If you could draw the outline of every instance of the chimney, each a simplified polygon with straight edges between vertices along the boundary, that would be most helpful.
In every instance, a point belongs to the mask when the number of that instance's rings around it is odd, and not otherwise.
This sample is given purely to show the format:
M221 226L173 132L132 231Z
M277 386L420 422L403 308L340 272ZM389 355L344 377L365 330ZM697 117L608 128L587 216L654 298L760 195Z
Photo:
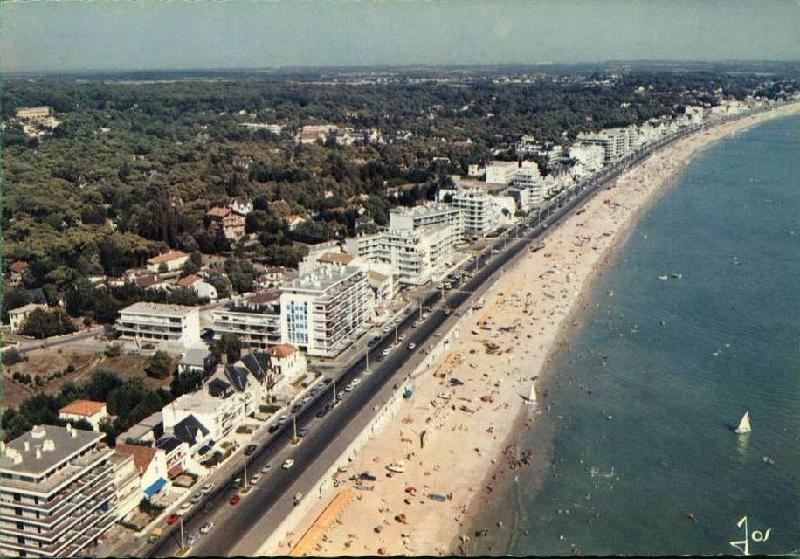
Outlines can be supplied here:
M23 443L23 448L25 452L29 452L30 450L30 441L26 440Z
M35 452L35 455L36 459L41 459L42 454L40 449L37 448Z
M50 439L46 439L44 442L43 446L43 450L46 452L51 452L55 450L54 440Z

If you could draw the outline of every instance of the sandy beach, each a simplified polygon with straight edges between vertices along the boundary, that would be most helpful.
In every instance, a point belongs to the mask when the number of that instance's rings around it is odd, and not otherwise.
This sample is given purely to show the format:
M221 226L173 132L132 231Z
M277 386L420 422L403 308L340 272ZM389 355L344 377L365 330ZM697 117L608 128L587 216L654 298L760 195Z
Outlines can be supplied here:
M400 410L358 451L337 487L330 487L291 530L260 549L258 554L287 555L293 551L326 556L355 555L436 555L452 553L454 543L470 526L470 519L493 494L493 478L511 469L528 467L537 460L537 448L517 448L518 427L549 411L546 398L540 396L535 407L526 402L535 379L547 371L550 355L566 342L564 333L580 323L588 287L627 236L638 215L664 193L691 158L710 143L764 120L800 111L800 103L776 110L724 124L684 139L652 155L591 198L580 211L549 231L541 251L528 252L506 269L485 294L485 308L466 314L459 323L459 333L438 367L415 381L413 397L400 403ZM367 470L378 479L353 482L348 477ZM302 538L302 550L295 548Z

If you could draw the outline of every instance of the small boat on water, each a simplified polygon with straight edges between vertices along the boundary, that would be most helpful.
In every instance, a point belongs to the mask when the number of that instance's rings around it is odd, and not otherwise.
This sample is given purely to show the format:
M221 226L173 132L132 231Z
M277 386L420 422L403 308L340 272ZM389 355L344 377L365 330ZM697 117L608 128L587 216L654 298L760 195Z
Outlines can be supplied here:
M666 281L668 278L668 276L664 275L660 275L659 274L658 279L662 281Z
M746 411L741 419L739 424L737 428L735 429L735 433L740 434L745 434L751 432L751 428L749 416L749 411Z

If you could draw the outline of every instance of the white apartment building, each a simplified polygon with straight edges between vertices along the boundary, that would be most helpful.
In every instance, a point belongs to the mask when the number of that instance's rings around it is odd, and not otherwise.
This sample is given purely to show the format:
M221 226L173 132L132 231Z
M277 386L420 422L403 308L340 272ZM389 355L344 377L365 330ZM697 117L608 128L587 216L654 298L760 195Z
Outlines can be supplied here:
M461 210L449 204L433 202L407 208L396 208L390 211L389 229L400 230L414 229L442 224L452 224L459 234L463 234L464 228L464 220Z
M604 163L607 164L615 162L624 157L632 150L635 144L638 133L634 126L626 128L618 128L605 130L597 134L593 134L579 135L577 139L580 146L585 147L595 145L600 146L604 152Z
M569 158L575 160L580 164L589 172L595 172L601 169L604 163L605 157L605 151L601 145L583 145L580 143L576 143L569 148Z
M518 161L492 161L486 165L486 183L499 184L510 184L512 181L515 173L519 167Z
M547 194L544 187L544 182L540 172L538 166L529 166L518 169L514 174L513 183L514 188L518 189L521 194L524 190L526 195L520 195L520 202L525 201L527 207L523 207L520 203L520 208L524 211L528 211L532 205L538 204L544 201Z
M347 266L322 265L315 270L301 275L296 279L282 285L280 298L281 316L281 341L306 350L308 355L323 356L334 356L344 349L363 332L372 312L369 306L369 287L366 273L361 267Z
M281 342L280 318L280 293L276 291L265 291L245 298L232 301L223 306L212 311L214 338L218 340L225 334L233 334L238 336L243 345L252 348L264 349Z
M516 203L513 197L507 196L494 196L483 190L468 188L469 189L441 190L436 194L442 199L447 196L451 197L451 204L462 211L464 222L465 233L475 235L484 235L495 230L501 226L513 222L516 208Z
M119 319L115 322L115 328L120 335L120 339L125 342L131 342L139 346L143 343L154 343L166 349L184 349L201 344L198 308L174 305L138 302L121 310Z
M388 264L397 283L404 285L423 285L431 281L436 281L448 273L455 251L455 245L460 241L460 235L452 224L440 224L414 229L392 229L376 235L379 239L378 249L371 254L371 260L377 263Z
M99 445L105 434L96 432L77 430L69 426L37 425L29 432L0 447L0 551L4 557L66 557L78 555L112 526L116 520L116 492L113 466L110 461L113 450Z

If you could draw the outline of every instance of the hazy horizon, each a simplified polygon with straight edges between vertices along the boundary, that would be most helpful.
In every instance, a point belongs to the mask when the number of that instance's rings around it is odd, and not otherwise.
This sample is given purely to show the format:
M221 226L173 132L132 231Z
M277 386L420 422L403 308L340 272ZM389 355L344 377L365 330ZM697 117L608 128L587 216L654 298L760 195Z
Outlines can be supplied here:
M712 62L739 61L796 61L800 56L800 1L753 2L744 0L651 0L514 0L436 1L408 0L285 0L205 2L124 2L99 0L91 1L2 2L2 69L7 72L248 69L284 67L471 66L603 63L613 61Z

